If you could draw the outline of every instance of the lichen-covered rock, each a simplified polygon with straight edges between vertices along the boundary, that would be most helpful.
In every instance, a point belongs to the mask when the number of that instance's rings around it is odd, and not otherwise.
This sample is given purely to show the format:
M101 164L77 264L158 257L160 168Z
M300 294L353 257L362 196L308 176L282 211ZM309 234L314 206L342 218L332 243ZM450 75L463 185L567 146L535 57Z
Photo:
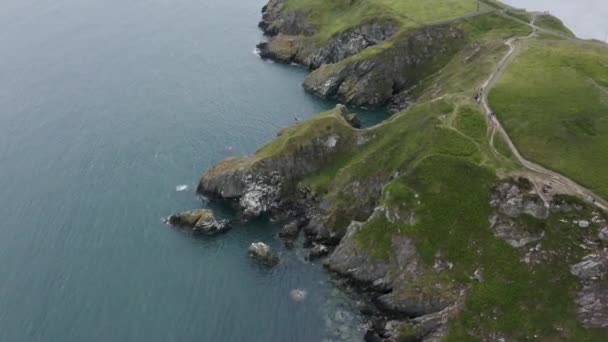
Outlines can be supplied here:
M210 235L226 231L230 226L226 220L216 220L211 210L205 209L196 209L172 215L168 218L168 223L174 226L187 228L194 233L200 233Z
M254 242L249 246L248 251L249 254L253 259L257 260L263 264L269 266L274 266L278 264L280 260L278 256L274 253L268 245L262 242Z

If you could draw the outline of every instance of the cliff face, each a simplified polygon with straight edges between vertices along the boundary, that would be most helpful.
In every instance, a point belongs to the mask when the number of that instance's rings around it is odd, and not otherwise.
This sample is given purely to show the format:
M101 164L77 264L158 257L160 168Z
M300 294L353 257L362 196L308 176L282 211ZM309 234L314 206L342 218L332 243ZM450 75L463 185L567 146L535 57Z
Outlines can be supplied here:
M395 38L391 46L367 58L364 57L346 60L337 64L324 65L310 74L304 82L304 88L319 97L336 99L342 102L358 106L378 107L384 105L394 96L414 86L423 79L439 69L458 51L465 45L464 33L459 29L446 25L437 25L412 30Z
M301 64L315 70L306 78L303 85L306 90L322 98L338 100L343 103L359 106L379 107L388 104L392 98L394 103L402 104L396 106L397 111L404 108L403 92L412 87L426 77L439 70L466 42L464 31L446 24L427 26L400 31L400 25L395 20L387 19L366 22L336 34L325 40L319 40L312 37L318 29L311 25L306 14L300 11L288 9L283 0L272 0L263 9L263 19L259 25L270 38L269 42L263 42L258 45L261 58L268 58L285 63L294 63ZM357 55L364 50L382 43L379 51L363 56Z
M309 21L308 16L301 11L285 9L285 0L271 0L263 9L263 18L259 25L270 38L269 42L263 42L258 45L261 57L275 60L285 63L297 63L315 69L324 64L332 64L354 55L369 47L380 43L392 36L398 29L398 25L395 21L389 20L365 23L334 36L327 41L320 42L310 38L317 30Z
M358 137L363 134L354 130L345 119L348 115L344 107L338 106L335 110L321 115L314 120L314 125L308 122L282 130L276 140L262 148L253 156L226 159L205 173L201 178L198 188L198 192L217 198L238 201L239 207L246 216L256 216L264 212L280 209L282 199L286 197L287 192L292 190L299 179L318 170L324 165L356 147Z
M549 340L602 340L608 324L606 280L608 276L608 223L604 214L574 198L544 191L550 184L539 184L535 174L523 170L506 147L488 141L486 119L474 97L505 52L504 41L514 35L528 36L527 26L492 13L448 24L424 25L405 30L389 19L362 22L321 41L317 36L322 28L311 24L307 13L287 6L287 0L269 0L260 26L272 39L260 46L262 56L286 62L297 62L314 69L304 83L304 88L316 95L362 106L394 105L399 112L388 122L369 129L355 129L351 118L343 105L280 131L276 139L250 156L226 159L202 175L198 191L210 197L234 202L245 220L266 213L279 224L286 224L279 234L293 240L303 229L311 258L329 254L323 265L361 292L367 303L363 311L370 317L367 341L511 340L527 340L536 335Z

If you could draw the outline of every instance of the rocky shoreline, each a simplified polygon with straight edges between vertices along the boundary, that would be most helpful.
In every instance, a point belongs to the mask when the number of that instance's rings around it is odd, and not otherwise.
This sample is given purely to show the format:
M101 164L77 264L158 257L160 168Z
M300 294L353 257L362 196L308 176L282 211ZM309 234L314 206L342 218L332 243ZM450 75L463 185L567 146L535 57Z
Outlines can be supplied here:
M400 175L393 170L378 172L375 176L346 183L340 191L360 200L353 202L345 219L340 220L334 206L337 201L314 191L302 181L327 165L352 152L376 136L374 132L359 129L356 118L340 104L336 109L317 118L313 124L302 123L279 132L276 140L260 149L255 155L224 160L203 174L196 191L212 200L227 201L239 210L239 220L247 220L265 214L282 227L278 233L287 244L304 234L309 260L321 259L324 265L343 285L355 289L365 303L360 309L369 319L365 341L438 341L447 333L449 321L462 311L472 286L456 281L445 281L455 264L438 250L431 265L424 261L414 239L405 234L395 234L388 237L388 250L380 257L362 246L357 236L365 226L380 221L395 225L400 224L413 225L417 220L416 205L408 202L408 206L396 205L384 199L390 196L387 184ZM260 56L281 62L302 64L312 71L302 85L307 91L322 98L333 99L355 106L388 107L395 111L403 110L415 99L411 89L427 75L417 70L426 70L429 63L440 66L467 44L464 32L457 27L447 24L432 25L401 32L397 23L389 20L367 22L320 42L311 38L317 30L304 13L287 9L284 0L270 0L263 10L263 19L258 25L270 39L258 45ZM604 227L597 236L585 230L584 250L588 253L570 268L570 273L580 280L581 287L576 300L580 320L586 328L608 327L608 292L602 282L608 278L608 266L605 243L608 238L608 226L602 213L590 214L582 205L559 196L548 202L539 195L526 178L507 178L497 182L491 190L489 204L493 212L487 219L487 230L518 252L522 263L531 267L555 259L555 252L544 247L546 239L543 231L528 229L529 222L545 221L565 213L577 219L569 223L585 229L592 223ZM227 229L228 223L217 221L206 213L202 216L187 212L172 217L169 222L198 231L215 233ZM280 262L262 242L250 246L249 254L270 267ZM390 40L392 46L366 59L351 58L363 50ZM483 283L486 270L480 267L469 273L469 281ZM504 336L492 335L489 340L504 340ZM421 202L414 193L414 201Z

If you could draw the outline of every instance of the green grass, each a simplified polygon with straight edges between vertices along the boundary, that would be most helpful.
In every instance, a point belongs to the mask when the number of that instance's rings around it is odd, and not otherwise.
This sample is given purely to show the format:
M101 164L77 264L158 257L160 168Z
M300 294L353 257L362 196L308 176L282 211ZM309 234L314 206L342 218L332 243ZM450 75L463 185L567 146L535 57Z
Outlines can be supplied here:
M289 154L303 145L307 144L316 139L326 137L330 135L335 135L344 140L354 140L355 132L345 121L335 109L315 115L313 118L286 128L281 131L279 137L256 151L256 156L262 158L272 157L282 155Z
M408 0L367 0L383 6L399 16L420 24L446 20L459 17L476 11L478 7L476 1L472 0L428 0L424 1Z
M560 40L541 40L532 42L513 62L490 95L490 103L521 153L529 159L540 163L549 168L562 173L593 190L604 198L608 198L608 160L605 156L608 149L608 48L596 43Z
M562 21L555 17L547 14L542 14L544 15L539 15L536 19L535 24L536 26L556 32L564 35L568 37L575 37L574 33L565 26Z
M414 225L403 223L391 224L383 215L368 222L355 237L359 245L370 250L374 257L388 261L392 250L391 235L405 234L415 240L417 250L427 266L433 264L437 253L441 252L442 258L454 262L454 268L449 271L449 278L470 287L463 312L452 321L447 341L460 341L477 340L491 332L498 332L513 340L523 340L536 334L546 340L575 340L602 341L602 331L584 329L576 320L576 307L572 297L578 287L578 280L568 272L569 265L578 261L585 252L579 245L589 233L561 220L571 220L582 213L554 215L547 222L523 215L518 222L534 233L544 232L543 248L559 255L540 265L528 266L520 261L525 251L515 249L494 236L488 225L488 218L494 210L490 205L490 190L497 180L492 169L482 167L463 158L435 155L421 161L408 173L392 181L385 192L385 203L396 203L388 199L396 192L398 198L404 199L417 215ZM469 279L476 269L482 269L484 279L482 283Z
M457 129L468 136L472 139L478 143L483 143L487 138L487 124L483 114L478 107L467 106L460 109L456 118L455 123Z
M427 23L452 19L473 12L477 10L477 3L473 0L428 0L424 1L408 0L334 0L330 1L322 0L288 0L287 5L289 9L304 11L312 22L317 28L317 32L312 39L319 41L324 41L336 34L342 32L366 22L374 21L393 20L399 22L403 29L415 27Z

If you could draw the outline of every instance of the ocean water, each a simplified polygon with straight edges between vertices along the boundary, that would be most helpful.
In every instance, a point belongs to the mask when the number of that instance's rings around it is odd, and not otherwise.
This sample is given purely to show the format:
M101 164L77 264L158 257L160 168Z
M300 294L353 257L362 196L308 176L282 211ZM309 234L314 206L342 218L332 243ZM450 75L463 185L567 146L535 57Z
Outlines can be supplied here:
M317 341L338 336L357 341L360 321L351 299L335 287L321 265L306 262L300 250L287 250L276 236L276 227L263 218L215 237L195 237L165 226L160 219L172 213L206 205L193 193L200 173L225 157L253 153L257 147L273 138L280 128L336 105L307 96L300 85L307 71L300 68L261 61L254 53L255 44L263 38L256 26L264 0L88 0L4 0L0 6L0 271L0 341ZM247 258L246 247L253 241L266 241L280 252L283 262L273 269L261 267ZM297 288L308 292L305 301L294 302L288 292ZM368 125L385 117L383 113L362 113ZM226 208L216 207L219 216L232 215Z

